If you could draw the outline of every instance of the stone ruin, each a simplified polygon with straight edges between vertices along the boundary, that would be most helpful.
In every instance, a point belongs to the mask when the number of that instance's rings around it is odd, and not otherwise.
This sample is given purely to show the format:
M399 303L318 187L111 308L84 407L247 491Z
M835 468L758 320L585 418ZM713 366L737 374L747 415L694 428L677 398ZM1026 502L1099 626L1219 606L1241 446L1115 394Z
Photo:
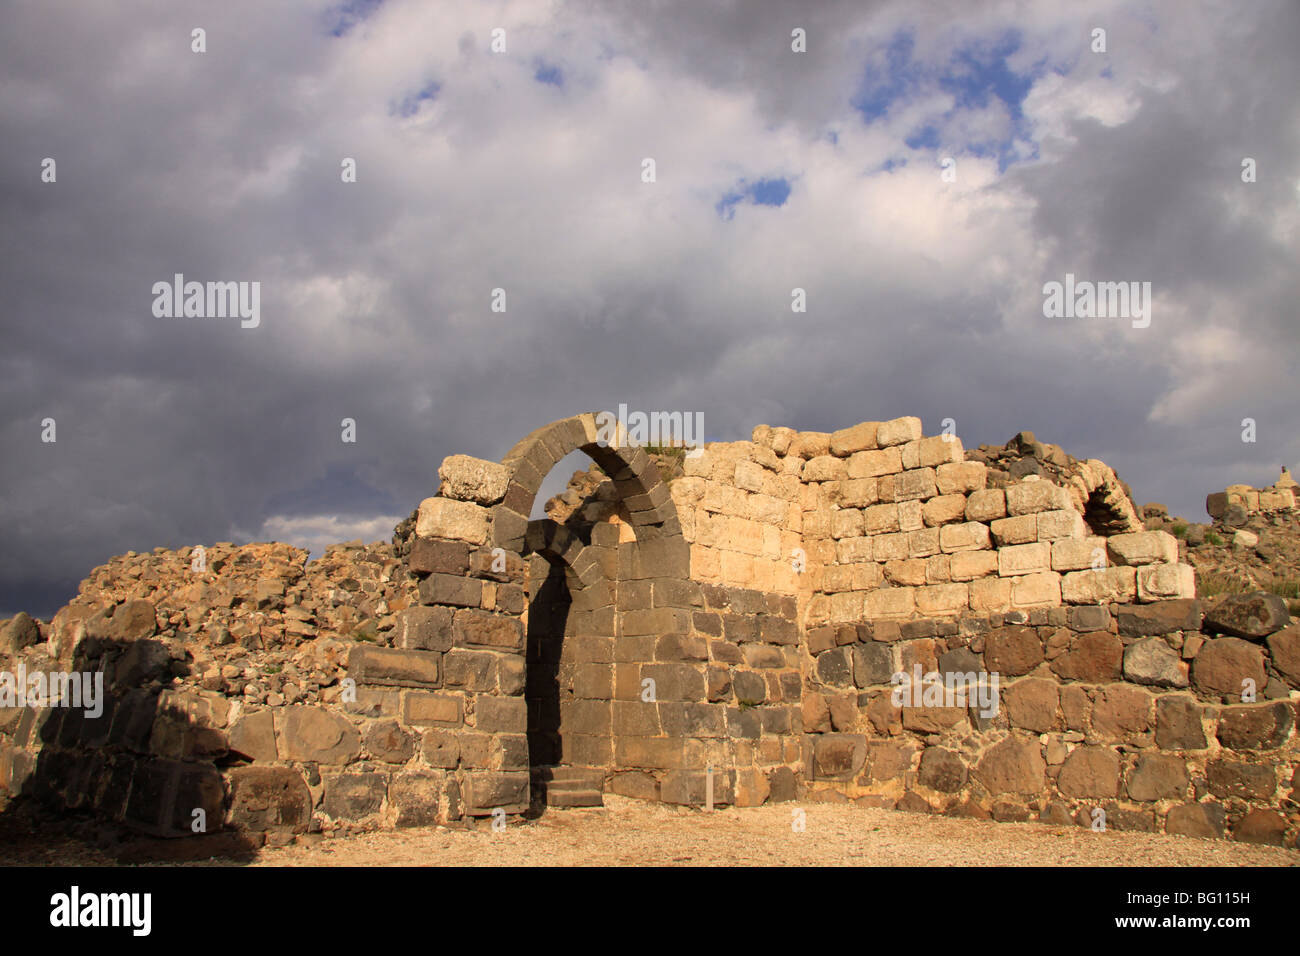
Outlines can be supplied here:
M1078 461L1034 442L966 454L955 436L923 437L919 418L864 423L832 433L757 426L750 441L708 443L697 455L599 441L593 414L557 421L526 436L499 463L452 455L440 467L441 484L386 544L333 546L318 562L288 545L213 545L199 571L189 551L125 555L96 570L48 625L19 615L0 631L8 669L103 673L109 701L98 719L68 707L0 707L0 786L62 810L87 812L160 837L236 831L256 844L358 828L457 825L602 802L606 793L694 807L828 801L1000 820L1035 820L1296 845L1300 780L1300 633L1280 598L1254 593L1203 606L1172 534L1145 530L1126 488L1101 460ZM594 459L541 519L529 520L544 476L576 449ZM997 701L933 693L935 677L953 687L998 687ZM910 697L896 675L926 675Z

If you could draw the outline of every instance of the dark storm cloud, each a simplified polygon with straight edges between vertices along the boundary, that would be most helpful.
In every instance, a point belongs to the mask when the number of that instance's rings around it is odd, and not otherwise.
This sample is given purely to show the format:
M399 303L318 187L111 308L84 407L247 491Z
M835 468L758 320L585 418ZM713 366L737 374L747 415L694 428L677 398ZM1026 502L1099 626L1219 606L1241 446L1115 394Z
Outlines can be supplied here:
M256 536L367 536L432 492L441 458L456 451L496 459L532 428L581 409L701 409L709 439L740 439L758 422L830 429L863 420L919 413L932 433L950 416L966 442L1004 441L1021 428L1114 465L1138 493L1198 518L1204 494L1231 481L1266 482L1300 455L1293 433L1297 206L1296 7L1282 3L1186 11L1181 4L1155 4L1153 23L1119 3L1096 8L1110 29L1109 79L1085 47L1092 13L1038 5L952 5L920 22L906 3L600 5L386 4L21 4L0 15L0 288L4 288L0 385L0 611L53 612L93 565L118 552ZM1041 160L1007 167L964 147L1008 135L1008 110L995 96L960 107L940 83L956 50L998 43L1013 28L1022 39L1007 68L1035 78L1015 127L1041 148ZM1041 284L1069 269L1087 278L1152 280L1161 307L1148 330L1057 325L1041 318ZM262 323L153 317L151 286L179 272L191 279L260 281ZM917 76L870 123L853 104L901 31L911 31ZM780 206L737 200L721 218L716 208L745 184L782 180L791 188ZM941 149L958 155L962 186L948 190L937 178ZM939 149L908 149L903 139L931 122ZM488 53L489 29L508 26L509 54ZM1241 445L1239 420L1259 419L1260 443ZM1259 183L1239 183L1240 158L1259 160ZM789 52L792 27L808 29L809 53ZM657 157L659 182L640 184L639 162ZM341 157L358 159L358 183L340 183ZM58 184L38 180L43 157L58 159ZM790 313L792 287L807 289L809 313ZM190 52L190 29L206 28L208 53ZM488 310L494 287L508 290L507 314ZM340 442L341 419L357 420L358 443ZM39 441L44 417L57 419L58 443Z

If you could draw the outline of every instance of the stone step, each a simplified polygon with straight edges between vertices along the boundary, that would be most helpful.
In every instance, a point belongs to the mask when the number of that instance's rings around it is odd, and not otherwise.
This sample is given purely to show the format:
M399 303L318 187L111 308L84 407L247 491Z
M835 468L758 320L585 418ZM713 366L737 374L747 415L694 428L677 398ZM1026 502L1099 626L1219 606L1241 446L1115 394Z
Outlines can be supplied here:
M547 806L557 808L590 807L603 806L603 794L595 790L572 789L574 790L547 790Z
M533 768L533 778L548 790L593 790L599 792L603 790L605 773L603 768L587 767L557 766Z

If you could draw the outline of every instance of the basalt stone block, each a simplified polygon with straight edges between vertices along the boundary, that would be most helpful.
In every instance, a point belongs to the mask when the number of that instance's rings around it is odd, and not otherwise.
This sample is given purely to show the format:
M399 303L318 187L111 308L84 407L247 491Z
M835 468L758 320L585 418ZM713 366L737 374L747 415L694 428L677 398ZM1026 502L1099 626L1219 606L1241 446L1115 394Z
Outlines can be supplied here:
M354 822L360 821L377 813L382 809L387 790L387 778L385 774L373 772L322 774L324 789L322 811L335 820Z
M859 772L863 767L866 759L866 738L860 735L838 734L818 735L813 741L814 779L848 779Z
M1004 677L1017 676L1028 673L1044 660L1043 644L1034 628L1021 626L1006 626L990 631L985 639L984 654L986 665L990 672L996 672Z
M1216 735L1222 746L1235 750L1272 749L1280 747L1288 740L1295 723L1295 715L1290 702L1279 701L1268 705L1245 705L1223 708Z
M522 651L524 639L522 620L514 616L470 609L460 609L455 614L454 625L455 643L459 646L479 646L508 651Z
M452 625L454 613L451 608L443 606L416 606L401 611L397 616L397 624L395 630L395 645L402 649L444 652L452 647L454 642Z
M1156 712L1156 745L1162 749L1177 750L1202 750L1208 746L1201 719L1202 709L1193 698L1180 695L1166 695L1157 699Z
M256 762L271 763L277 759L277 751L274 731L273 712L269 709L244 713L231 727L229 734L229 748L231 752L236 753Z
M1224 758L1217 758L1208 762L1206 766L1206 781L1212 795L1221 798L1233 797L1246 800L1269 800L1273 797L1277 784L1274 769L1270 766L1261 766Z
M1206 610L1204 629L1254 641L1260 641L1289 624L1291 619L1285 601L1277 595L1262 591L1249 594L1227 596Z
M482 605L483 582L478 579L434 572L419 582L420 603L427 605L446 605L458 607L477 608Z
M1129 799L1142 802L1185 797L1189 783L1186 762L1177 757L1160 754L1143 754L1128 775L1127 788Z
M1030 740L1008 737L985 752L974 769L973 776L991 794L1038 794L1044 789L1046 765L1041 755L1041 747L1036 739Z
M1116 616L1120 634L1127 636L1148 636L1169 634L1178 631L1198 631L1201 625L1201 602L1195 599L1179 599L1140 605L1123 605L1118 608Z
M500 697L480 694L475 699L475 728L481 732L494 733L523 733L527 725L527 707L523 697ZM607 707L609 702L598 702Z
M1118 755L1110 748L1087 746L1081 746L1072 751L1065 760L1057 780L1057 788L1063 796L1077 798L1112 798L1118 796L1120 763Z
M373 759L384 763L403 764L411 759L415 751L415 741L413 735L404 730L396 720L389 719L372 722L368 725L363 736L364 749Z
M465 774L464 813L473 816L489 816L494 808L501 807L508 812L521 813L528 809L529 799L529 772L471 771Z
M130 787L130 796L126 805L124 823L155 833L162 832L171 816L170 789L176 765L165 761L151 760L138 763Z
M312 802L310 791L301 773L294 768L246 766L233 768L228 773L231 790L230 823L240 829L258 831L286 828L295 833L301 833L307 830L311 818Z
M1300 688L1300 626L1292 625L1269 636L1267 644L1275 669L1292 688Z
M351 652L348 665L348 675L363 685L405 686L410 687L435 687L440 684L439 671L440 654L430 651L404 650L365 646L357 646Z
M1051 662L1051 670L1064 679L1090 683L1100 683L1117 680L1122 676L1123 645L1116 636L1106 631L1099 630L1081 634L1072 641L1067 651Z
M1234 841L1271 846L1284 846L1284 839L1288 824L1286 818L1275 811L1261 808L1250 810L1233 828L1232 834Z
M1248 679L1252 681L1256 689L1264 687L1267 681L1261 649L1256 645L1236 637L1229 637L1206 641L1197 654L1192 667L1192 679L1195 689L1203 693L1239 700Z
M388 801L396 811L395 825L400 828L433 825L440 822L440 806L446 790L447 775L439 772L408 772L395 774L388 783Z
M889 683L894 672L893 655L889 645L874 642L854 644L851 649L853 665L853 680L857 687L864 688L869 686Z
M1100 689L1094 702L1092 717L1092 727L1097 734L1126 740L1130 740L1148 731L1151 723L1152 697L1145 691L1127 684L1111 684Z
M419 573L441 573L464 577L469 572L471 548L466 542L432 538L414 537L411 542L411 548L407 558L407 564L410 570Z
M280 745L285 759L334 765L346 764L357 758L361 749L361 738L355 727L341 715L316 706L291 706L283 709L282 716Z
M922 754L917 778L921 784L934 790L945 793L952 793L961 789L968 780L968 770L958 754L941 747L929 747Z
M1165 820L1165 833L1175 834L1206 839L1222 838L1225 831L1226 814L1220 805L1205 803L1176 805L1170 809Z

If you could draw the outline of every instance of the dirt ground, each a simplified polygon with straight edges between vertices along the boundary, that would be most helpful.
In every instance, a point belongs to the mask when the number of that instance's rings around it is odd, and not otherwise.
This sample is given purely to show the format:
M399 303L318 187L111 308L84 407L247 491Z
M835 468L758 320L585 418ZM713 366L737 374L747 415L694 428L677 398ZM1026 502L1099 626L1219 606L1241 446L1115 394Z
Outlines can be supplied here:
M291 846L261 849L239 859L210 859L182 865L329 866L703 866L736 865L817 866L1300 866L1300 851L1165 835L1116 832L1097 833L1079 827L984 822L840 805L788 804L708 813L606 795L605 808L556 811L497 832L485 820L475 829L420 828L333 837L310 836ZM73 824L28 808L0 813L0 865L114 865L126 859L141 863L152 857L139 846L106 839L90 821ZM804 832L792 828L796 808L804 813ZM176 841L155 841L155 845L176 845Z
M1300 851L1144 833L1095 833L1084 828L970 821L840 805L804 804L805 831L793 832L793 804L706 813L608 796L606 808L549 812L536 820L495 833L488 826L472 831L425 829L384 832L262 850L253 866L396 865L490 866L755 865L804 866L1117 866L1300 866Z

